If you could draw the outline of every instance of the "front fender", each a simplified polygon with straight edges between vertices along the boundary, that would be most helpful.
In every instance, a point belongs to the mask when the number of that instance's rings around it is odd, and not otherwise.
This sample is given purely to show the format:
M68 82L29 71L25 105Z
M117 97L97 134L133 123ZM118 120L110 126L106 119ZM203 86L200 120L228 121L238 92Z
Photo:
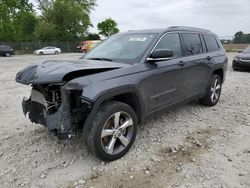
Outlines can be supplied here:
M82 97L85 101L89 101L92 105L90 114L88 120L89 119L96 114L99 107L104 101L109 100L116 96L123 94L127 94L130 93L137 97L136 98L137 103L136 106L138 105L140 110L140 114L138 114L138 119L143 121L145 112L145 108L144 104L142 100L142 94L138 88L139 82L133 75L127 75L125 79L125 77L118 77L110 79L96 81L92 81L94 80L87 77L83 77L72 80L64 85L64 89L69 90L82 90Z

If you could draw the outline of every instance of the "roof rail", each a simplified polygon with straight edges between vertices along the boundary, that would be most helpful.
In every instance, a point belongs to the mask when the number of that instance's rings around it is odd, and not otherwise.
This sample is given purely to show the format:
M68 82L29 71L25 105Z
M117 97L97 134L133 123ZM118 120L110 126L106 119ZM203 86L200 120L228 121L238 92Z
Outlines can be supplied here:
M187 29L200 30L209 32L212 32L206 29L196 27L182 26L170 26L172 27L168 27L168 29Z

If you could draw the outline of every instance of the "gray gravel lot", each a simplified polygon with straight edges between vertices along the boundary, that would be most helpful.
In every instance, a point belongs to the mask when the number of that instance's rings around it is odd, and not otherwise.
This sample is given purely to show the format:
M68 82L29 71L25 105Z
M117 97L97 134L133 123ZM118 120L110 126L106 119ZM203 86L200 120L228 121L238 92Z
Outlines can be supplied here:
M64 141L59 141L42 126L30 123L22 114L21 103L22 98L29 95L30 87L18 84L14 81L15 75L19 70L33 63L37 63L52 59L63 60L74 60L79 58L81 54L59 54L61 55L42 56L26 55L9 57L11 58L0 57L0 168L0 187L144 187L212 187L219 188L250 187L250 72L237 72L232 70L231 63L234 54L228 54L229 60L229 65L225 84L224 84L220 102L214 107L210 108L202 106L196 102L185 105L152 119L140 126L135 144L124 158L111 163L103 163L88 153L80 134L70 140Z

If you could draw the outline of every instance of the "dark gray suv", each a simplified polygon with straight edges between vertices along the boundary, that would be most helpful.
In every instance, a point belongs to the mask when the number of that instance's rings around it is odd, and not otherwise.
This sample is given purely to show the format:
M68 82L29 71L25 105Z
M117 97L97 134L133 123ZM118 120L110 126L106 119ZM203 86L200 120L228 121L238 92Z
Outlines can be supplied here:
M14 50L8 45L0 45L0 55L2 56L11 57L9 56L14 55Z
M171 27L166 29L131 31L114 35L85 55L84 60L74 61L47 61L41 64L29 66L16 74L16 82L32 86L31 96L23 100L23 110L32 122L44 125L61 139L69 138L74 135L77 129L83 129L83 135L88 149L99 158L105 161L112 161L122 157L129 149L135 140L137 129L137 125L156 114L169 108L199 99L201 103L207 106L215 106L220 98L221 91L227 68L227 58L224 50L217 36L207 30L187 27Z

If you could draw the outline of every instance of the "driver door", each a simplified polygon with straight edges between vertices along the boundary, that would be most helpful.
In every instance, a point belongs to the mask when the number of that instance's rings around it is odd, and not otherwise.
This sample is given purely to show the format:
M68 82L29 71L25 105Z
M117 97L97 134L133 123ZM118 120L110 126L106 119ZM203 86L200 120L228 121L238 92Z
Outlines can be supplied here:
M186 89L188 87L184 78L183 80L184 71L183 73L182 55L182 51L179 34L177 33L166 33L160 40L156 46L154 50L161 49L166 49L174 51L174 56L168 60L152 62L148 62L144 65L146 65L150 73L147 77L142 83L142 90L144 93L146 104L146 113L150 114L154 112L165 108L166 107L176 103L182 100Z

